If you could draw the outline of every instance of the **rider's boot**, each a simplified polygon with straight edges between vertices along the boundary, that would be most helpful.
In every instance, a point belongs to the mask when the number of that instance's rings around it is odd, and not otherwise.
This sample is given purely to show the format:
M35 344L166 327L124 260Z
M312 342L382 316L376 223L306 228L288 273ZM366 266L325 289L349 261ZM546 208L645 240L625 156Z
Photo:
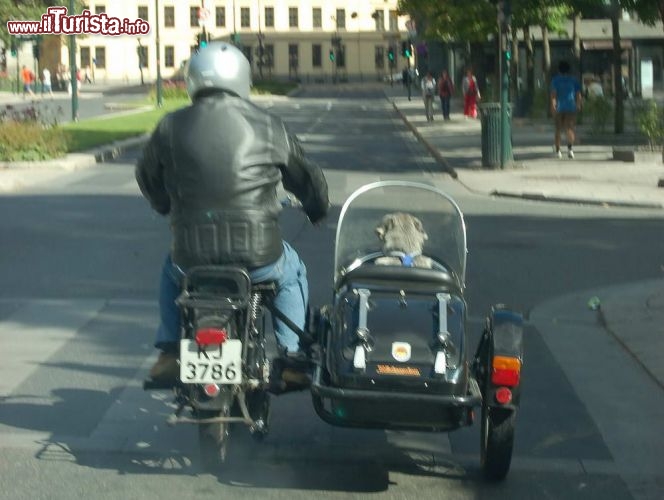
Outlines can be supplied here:
M168 346L164 347L160 346L162 349L157 360L150 370L148 375L153 382L168 383L176 384L179 376L179 363L178 365L179 356L176 345L172 347Z
M270 381L269 391L275 394L281 394L286 392L306 390L311 386L311 379L309 374L311 370L311 361L305 352L298 351L284 353L279 357L273 360Z

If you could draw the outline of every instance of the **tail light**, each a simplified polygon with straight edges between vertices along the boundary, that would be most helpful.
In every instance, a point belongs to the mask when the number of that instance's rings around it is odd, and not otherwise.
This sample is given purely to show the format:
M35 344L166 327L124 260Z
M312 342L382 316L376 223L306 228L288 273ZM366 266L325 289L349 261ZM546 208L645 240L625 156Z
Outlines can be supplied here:
M509 403L512 399L512 394L511 390L506 387L500 387L495 393L495 398L497 402L504 405Z
M227 330L215 328L205 328L197 330L195 337L196 343L201 346L212 345L217 345L222 344L228 339L226 331Z
M204 387L204 391L206 395L210 397L214 397L218 395L220 391L219 385L215 384L206 384Z
M520 373L521 363L520 358L504 356L494 356L492 364L491 382L496 385L511 387L518 386L520 379Z

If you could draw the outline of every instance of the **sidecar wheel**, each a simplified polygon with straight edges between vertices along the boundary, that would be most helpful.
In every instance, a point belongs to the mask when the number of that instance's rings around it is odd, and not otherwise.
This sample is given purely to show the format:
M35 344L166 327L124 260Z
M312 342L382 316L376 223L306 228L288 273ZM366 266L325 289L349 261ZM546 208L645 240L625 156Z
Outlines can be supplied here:
M481 433L481 463L484 477L491 481L499 481L505 478L510 468L513 446L516 414L514 410L492 407L482 404Z
M230 427L228 423L200 423L198 426L200 456L205 465L216 466L222 465L226 461L227 455L227 449ZM217 412L212 411L208 412L201 412L200 418L212 418L221 416L222 412Z

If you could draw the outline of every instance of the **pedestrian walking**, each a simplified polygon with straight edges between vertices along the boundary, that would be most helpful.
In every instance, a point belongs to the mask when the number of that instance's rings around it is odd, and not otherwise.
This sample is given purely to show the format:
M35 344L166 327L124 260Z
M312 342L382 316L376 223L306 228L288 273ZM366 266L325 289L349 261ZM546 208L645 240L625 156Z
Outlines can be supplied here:
M88 69L86 67L85 74L85 78L84 82L87 84L88 83L92 84L93 82L91 78L90 79L90 74Z
M565 130L567 138L568 154L568 158L573 159L574 157L573 147L575 142L575 136L576 114L581 108L582 104L582 97L581 86L578 80L569 74L570 66L568 62L563 60L559 63L557 75L553 77L550 87L550 91L551 101L550 100L551 111L555 121L555 130L554 143L555 153L558 158L562 158L562 153L560 149L561 135L562 130Z
M51 75L49 68L44 68L42 72L42 95L47 92L52 98L53 96L52 88Z
M30 94L31 96L35 95L32 89L32 84L34 80L34 76L33 72L24 65L23 64L21 72L21 76L23 84L23 97L25 98L26 94Z
M473 74L472 70L468 68L462 82L462 87L464 99L464 116L467 118L477 118L477 103L481 98L479 89L476 78Z
M454 92L454 85L449 75L447 70L442 70L438 83L438 94L440 99L442 112L444 120L450 120L450 105L451 97Z
M429 70L422 81L421 85L425 108L425 113L428 121L433 121L433 101L436 94L437 90L436 82L432 74Z

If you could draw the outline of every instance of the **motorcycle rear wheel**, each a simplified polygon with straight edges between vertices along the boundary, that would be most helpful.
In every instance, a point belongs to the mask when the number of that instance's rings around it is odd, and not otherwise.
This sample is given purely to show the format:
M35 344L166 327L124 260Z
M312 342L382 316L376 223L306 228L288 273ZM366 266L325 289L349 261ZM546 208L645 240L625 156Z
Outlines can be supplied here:
M227 458L227 451L230 432L230 424L226 423L198 423L199 446L199 450L201 458L205 465L215 466L219 466L224 464ZM213 418L223 416L223 412L219 411L202 411L198 413L200 418Z
M492 408L483 403L481 419L481 465L485 479L492 481L502 481L507 475L510 468L513 448L516 412L510 409Z

